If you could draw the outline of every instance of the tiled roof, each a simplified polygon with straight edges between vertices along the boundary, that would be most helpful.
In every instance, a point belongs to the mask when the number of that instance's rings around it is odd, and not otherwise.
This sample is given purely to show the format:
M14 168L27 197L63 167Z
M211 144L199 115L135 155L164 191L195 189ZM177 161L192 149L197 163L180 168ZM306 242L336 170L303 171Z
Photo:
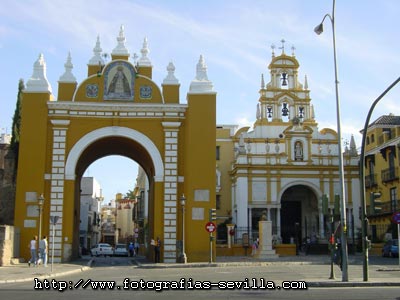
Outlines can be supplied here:
M390 115L383 115L370 124L370 126L379 125L400 125L400 116Z

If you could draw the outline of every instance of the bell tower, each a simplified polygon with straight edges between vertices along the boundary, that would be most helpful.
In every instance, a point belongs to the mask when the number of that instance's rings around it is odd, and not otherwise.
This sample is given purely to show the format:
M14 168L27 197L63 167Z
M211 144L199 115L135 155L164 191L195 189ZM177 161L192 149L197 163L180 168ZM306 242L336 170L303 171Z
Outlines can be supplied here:
M288 56L285 52L285 40L281 40L282 46L278 48L281 50L281 54L275 57L275 46L271 45L272 51L272 60L268 67L270 71L270 81L265 86L264 77L262 74L261 83L260 96L257 111L257 121L255 125L259 124L282 125L293 121L303 123L310 125L315 123L313 108L310 102L310 94L308 88L307 78L305 75L304 85L299 82L298 75L299 64L295 56L295 49L292 45L292 54Z

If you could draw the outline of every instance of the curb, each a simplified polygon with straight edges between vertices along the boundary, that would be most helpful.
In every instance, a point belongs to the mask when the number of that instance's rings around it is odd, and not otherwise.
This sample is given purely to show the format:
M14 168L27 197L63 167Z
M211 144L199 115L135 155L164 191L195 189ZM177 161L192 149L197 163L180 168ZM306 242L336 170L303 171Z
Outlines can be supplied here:
M32 275L32 277L22 278L23 279L18 279L0 280L0 284L15 283L25 282L34 280L34 278L43 279L52 278L60 276L68 275L83 272L88 270L91 269L92 262L92 258L87 264L86 266L82 266L73 270L56 272L57 273L50 273L48 272L44 274Z
M179 268L186 268L223 267L250 266L264 266L280 264L280 265L285 264L310 265L314 262L251 262L225 263L198 263L176 264L165 264L161 263L157 264L143 264L137 260L133 260L134 264L139 268L148 269L156 269ZM307 287L317 288L344 287L348 288L355 287L393 287L400 286L400 282L370 282L358 281L354 282L326 281L306 281Z
M400 282L305 282L307 283L307 287L321 288L328 287L349 287L347 288L354 287L394 287L399 286L400 288Z

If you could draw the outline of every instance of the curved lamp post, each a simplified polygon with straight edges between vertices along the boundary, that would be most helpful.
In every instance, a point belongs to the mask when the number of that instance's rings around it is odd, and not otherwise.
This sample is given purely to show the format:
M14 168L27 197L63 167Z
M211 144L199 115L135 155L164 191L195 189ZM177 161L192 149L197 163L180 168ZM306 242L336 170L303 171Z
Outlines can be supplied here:
M364 173L365 165L365 142L367 134L367 131L371 116L374 109L378 102L400 81L400 76L374 101L368 113L364 126L362 133L362 141L360 159L359 165L360 183L361 207L362 233L363 262L363 280L368 281L368 242L367 230L368 222L366 210L365 193L365 177Z
M346 209L346 204L344 184L344 173L342 143L340 112L339 90L338 85L339 85L338 76L337 64L336 51L335 28L335 0L333 0L332 14L326 14L323 18L320 24L314 28L315 33L319 35L323 32L323 24L324 20L328 17L331 22L332 27L333 47L334 60L335 80L336 107L337 123L338 145L339 173L340 192L339 192L341 203L341 213L340 217L341 223L341 239L342 261L342 281L348 281L348 263L347 254L348 256L347 247L347 232Z
M180 203L182 208L182 249L181 262L186 264L187 262L187 257L185 251L185 210L186 198L183 193L180 199Z

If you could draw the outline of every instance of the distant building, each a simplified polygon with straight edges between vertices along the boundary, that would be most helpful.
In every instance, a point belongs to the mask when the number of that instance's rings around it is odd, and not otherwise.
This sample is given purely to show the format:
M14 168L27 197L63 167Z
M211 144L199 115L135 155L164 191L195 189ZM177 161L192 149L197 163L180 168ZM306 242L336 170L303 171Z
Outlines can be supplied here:
M149 237L148 211L149 201L148 202L149 196L149 182L145 172L139 164L138 169L138 174L136 179L136 183L134 191L134 194L136 198L136 207L134 211L133 219L135 224L135 238L142 244L146 247L148 247L151 245L147 244L152 237Z
M365 163L365 176L367 215L372 229L369 233L373 241L383 241L387 235L395 235L397 230L391 220L393 213L400 210L400 201L398 196L399 182L399 172L398 168L400 161L400 116L391 115L383 115L370 124L367 130L366 140ZM378 204L371 203L371 193L381 193Z
M101 188L99 184L94 177L83 177L81 181L81 193L80 216L80 244L82 248L90 249L93 246L100 241L101 236L100 227L100 210L102 198L101 195Z
M120 192L116 196L116 228L118 232L118 243L128 243L134 240L134 221L133 219L134 215L135 207L137 200L135 199L123 198L123 196Z
M10 144L11 140L11 134L3 133L1 133L0 138L0 144Z
M115 245L118 240L118 231L116 231L116 205L115 200L111 200L108 204L102 205L101 210L101 237L100 242L108 243L112 245Z

